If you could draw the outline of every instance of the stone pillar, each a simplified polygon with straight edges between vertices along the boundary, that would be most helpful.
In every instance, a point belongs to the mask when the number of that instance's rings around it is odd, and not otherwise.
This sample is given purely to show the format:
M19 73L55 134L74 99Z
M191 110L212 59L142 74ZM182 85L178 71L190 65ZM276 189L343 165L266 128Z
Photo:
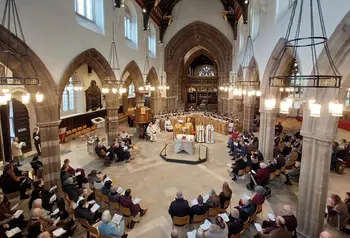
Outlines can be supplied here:
M252 131L253 127L254 119L254 109L255 107L254 102L254 98L252 95L251 97L245 96L244 99L243 118L243 131Z
M276 111L274 110L260 110L260 119L259 140L259 149L262 153L264 157L265 160L269 160L273 159L274 136L276 119Z
M118 95L116 94L111 94L111 93L106 95L106 109L107 111L106 126L107 142L109 145L114 141L116 137L117 131L119 125L118 120L118 111L119 107L118 102Z
M61 191L60 169L61 169L60 153L60 149L58 133L59 125L61 121L59 119L58 121L38 123L36 125L40 128L41 144L41 158L43 162L44 168L44 174L43 179L45 183L45 189L49 189L55 185L57 185L58 189L57 191Z
M323 228L324 222L324 216L326 204L330 169L330 165L332 150L332 142L333 138L322 138L314 135L308 134L302 132L303 138L303 146L302 157L303 155L299 185L299 192L297 213L298 227L297 229L299 234L303 237L318 237Z

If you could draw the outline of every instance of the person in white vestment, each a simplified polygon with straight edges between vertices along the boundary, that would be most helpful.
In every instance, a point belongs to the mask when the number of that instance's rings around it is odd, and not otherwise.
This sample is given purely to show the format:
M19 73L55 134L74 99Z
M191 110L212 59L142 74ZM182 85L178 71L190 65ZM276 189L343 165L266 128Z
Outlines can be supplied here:
M214 143L214 128L212 124L208 124L206 127L206 143L210 143L210 144Z
M170 119L167 117L166 121L165 119L164 127L167 132L173 132L173 127Z
M234 126L234 122L232 119L228 125L228 133L231 134L232 134Z
M202 125L197 125L196 128L196 139L198 143L203 143L204 141L204 126Z
M151 142L155 142L156 140L156 132L154 128L153 129L153 124L154 123L150 122L147 127L146 129L146 133L148 137L149 136Z
M159 138L159 137L161 133L161 131L159 123L160 123L158 118L156 121L152 126L153 130L154 128L155 134L155 138L156 136L155 141Z

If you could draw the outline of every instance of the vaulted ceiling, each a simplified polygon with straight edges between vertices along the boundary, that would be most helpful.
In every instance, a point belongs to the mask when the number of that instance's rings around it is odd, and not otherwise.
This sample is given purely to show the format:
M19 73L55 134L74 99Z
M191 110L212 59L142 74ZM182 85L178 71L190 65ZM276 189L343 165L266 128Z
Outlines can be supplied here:
M151 17L158 26L160 30L159 38L161 43L167 27L172 23L173 18L172 13L174 6L182 0L135 0L143 10L143 27L146 31L148 27L149 18ZM237 36L237 24L240 17L243 16L244 23L247 23L247 15L249 0L217 0L223 4L224 10L222 13L223 18L229 23L233 30L235 39Z

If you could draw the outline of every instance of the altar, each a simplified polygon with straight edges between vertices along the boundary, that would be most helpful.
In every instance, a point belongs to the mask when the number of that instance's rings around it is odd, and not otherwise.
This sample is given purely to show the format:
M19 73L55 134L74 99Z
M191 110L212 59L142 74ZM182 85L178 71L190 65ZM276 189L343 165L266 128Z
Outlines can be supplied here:
M179 134L176 136L176 140L174 145L174 149L175 153L179 153L183 151L184 151L190 155L193 155L195 151L195 148L194 143L195 143L193 135Z

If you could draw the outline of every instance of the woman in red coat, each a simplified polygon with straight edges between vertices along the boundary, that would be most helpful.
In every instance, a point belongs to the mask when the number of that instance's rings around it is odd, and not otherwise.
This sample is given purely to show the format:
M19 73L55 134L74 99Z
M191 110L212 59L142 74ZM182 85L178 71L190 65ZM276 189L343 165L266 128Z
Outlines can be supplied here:
M147 211L147 209L142 209L139 204L134 204L132 200L131 191L131 189L127 189L124 196L121 196L120 201L120 205L122 206L130 209L131 215L131 216L135 217L140 211L140 217L142 217ZM132 227L134 225L133 223Z

